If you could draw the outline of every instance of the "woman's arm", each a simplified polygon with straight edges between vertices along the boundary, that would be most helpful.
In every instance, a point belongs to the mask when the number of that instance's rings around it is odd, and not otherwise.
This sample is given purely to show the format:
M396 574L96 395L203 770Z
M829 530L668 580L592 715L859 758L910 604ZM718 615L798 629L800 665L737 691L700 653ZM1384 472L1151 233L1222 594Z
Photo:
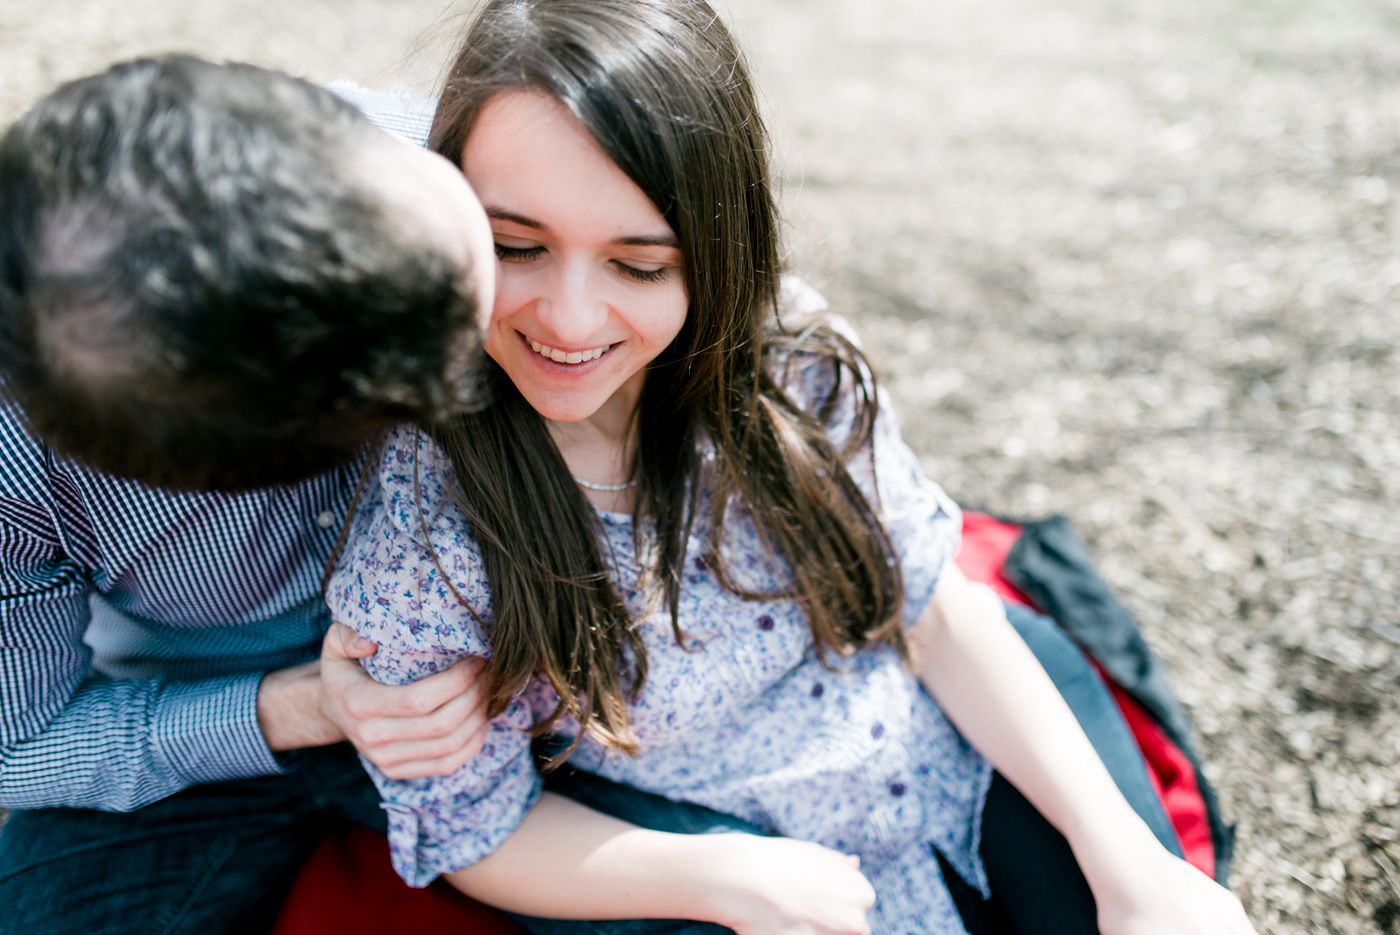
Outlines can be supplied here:
M1068 840L1096 898L1101 931L1115 935L1146 935L1150 933L1248 933L1253 931L1236 898L1203 874L1167 852L1125 800L1047 674L1005 618L1001 603L986 589L972 584L949 562L931 602L911 634L919 677L957 727Z
M565 919L677 918L719 923L744 935L859 935L870 932L864 918L875 894L858 869L858 860L809 842L736 833L689 835L646 830L595 811L566 798L545 792L520 825L495 852L468 868L444 875L457 889L490 905L528 915Z

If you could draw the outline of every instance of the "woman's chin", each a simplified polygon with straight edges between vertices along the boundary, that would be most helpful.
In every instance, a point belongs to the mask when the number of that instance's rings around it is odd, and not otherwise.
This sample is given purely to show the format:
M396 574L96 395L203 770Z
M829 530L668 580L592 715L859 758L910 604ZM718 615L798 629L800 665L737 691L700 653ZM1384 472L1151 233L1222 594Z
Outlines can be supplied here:
M564 423L578 422L588 418L597 412L607 397L595 399L592 394L570 394L566 395L544 394L533 394L526 392L522 394L534 409L544 418L550 421Z

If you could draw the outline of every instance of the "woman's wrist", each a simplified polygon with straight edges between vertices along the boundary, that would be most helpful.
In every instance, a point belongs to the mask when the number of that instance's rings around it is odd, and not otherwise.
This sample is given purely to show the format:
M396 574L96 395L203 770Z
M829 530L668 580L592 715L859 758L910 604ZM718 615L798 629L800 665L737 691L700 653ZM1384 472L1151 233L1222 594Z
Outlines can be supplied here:
M774 840L738 832L674 836L681 839L671 854L678 862L665 871L671 881L684 880L683 890L676 894L685 906L684 918L711 923L739 931L750 931L772 917L774 910L773 891L777 874L767 867L761 853L767 843Z
M1155 839L1140 820L1109 840L1081 845L1074 850L1094 897L1100 929L1106 935L1152 931L1209 932L1218 935L1253 935L1253 929L1238 900L1207 875L1171 853Z
M661 859L666 864L657 876L678 887L673 893L683 909L682 917L734 928L744 914L743 909L752 897L751 886L753 881L734 871L743 861L743 855L735 850L752 836L727 833L689 835L671 835Z
M1121 815L1107 814L1115 810L1108 809L1068 832L1066 836L1089 885L1097 900L1123 895L1143 879L1144 872L1162 858L1171 856L1140 817L1125 806Z

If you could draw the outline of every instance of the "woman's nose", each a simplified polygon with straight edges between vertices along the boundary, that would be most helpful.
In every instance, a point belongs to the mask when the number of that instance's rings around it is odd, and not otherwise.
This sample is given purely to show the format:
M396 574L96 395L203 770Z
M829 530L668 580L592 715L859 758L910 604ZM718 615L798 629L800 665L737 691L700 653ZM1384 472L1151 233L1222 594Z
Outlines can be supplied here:
M539 301L537 316L541 324L552 332L552 336L561 344L571 348L581 348L593 338L607 321L608 315L607 305L599 291L593 272L585 262L558 263Z

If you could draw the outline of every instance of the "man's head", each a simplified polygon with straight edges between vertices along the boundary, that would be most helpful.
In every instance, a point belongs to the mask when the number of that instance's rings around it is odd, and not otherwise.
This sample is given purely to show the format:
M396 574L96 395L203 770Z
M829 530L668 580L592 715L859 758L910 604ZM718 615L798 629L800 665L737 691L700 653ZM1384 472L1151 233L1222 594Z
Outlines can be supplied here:
M260 68L171 57L130 62L64 86L42 100L0 139L0 388L21 405L36 432L57 450L106 471L173 488L230 490L296 481L347 461L375 432L393 421L434 418L478 404L481 328L490 311L495 263L485 216L465 180L447 161L375 130L354 107L304 82Z

